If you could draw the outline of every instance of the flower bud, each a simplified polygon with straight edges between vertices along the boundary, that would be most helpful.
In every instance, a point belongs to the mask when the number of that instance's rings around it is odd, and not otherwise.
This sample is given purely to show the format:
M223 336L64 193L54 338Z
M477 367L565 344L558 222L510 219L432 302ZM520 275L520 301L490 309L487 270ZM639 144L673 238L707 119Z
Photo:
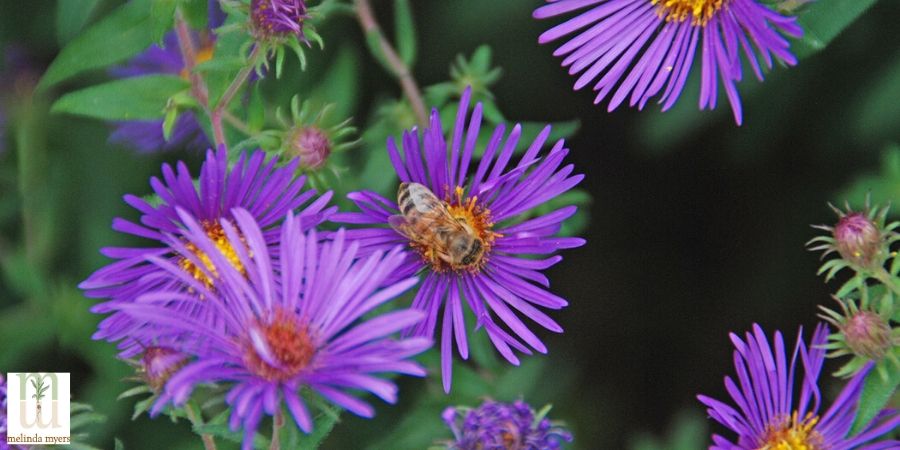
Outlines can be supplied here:
M140 361L143 378L147 383L155 392L159 392L171 376L173 374L187 363L187 357L182 353L166 347L159 347L151 346L146 349Z
M873 360L881 360L892 347L892 331L886 320L874 312L862 310L847 319L841 327L841 331L844 335L848 347L855 353Z
M835 226L833 232L836 247L841 256L847 261L863 266L869 266L874 262L879 252L882 241L880 232L876 225L861 212L852 212L843 216Z
M288 135L289 142L288 143L289 147L286 153L290 156L300 158L300 166L305 169L315 170L324 166L331 152L331 143L327 134L315 126L304 126L300 127L295 127Z

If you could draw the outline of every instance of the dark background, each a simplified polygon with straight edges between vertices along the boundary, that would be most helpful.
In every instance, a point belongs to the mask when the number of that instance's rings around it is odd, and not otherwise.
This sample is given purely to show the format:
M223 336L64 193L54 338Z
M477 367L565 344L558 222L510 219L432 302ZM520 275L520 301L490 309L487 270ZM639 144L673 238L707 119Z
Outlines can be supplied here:
M882 116L867 109L871 102L900 103L872 92L900 61L899 2L881 1L835 39L829 47L788 69L776 68L762 84L751 78L738 85L744 101L744 126L737 127L725 102L715 112L696 112L697 92L688 88L674 110L661 115L653 102L642 112L625 108L609 114L605 105L594 106L591 92L570 90L574 82L551 54L554 46L537 46L537 35L556 22L531 20L531 11L539 2L459 0L413 2L420 37L415 76L422 86L444 81L454 56L488 43L504 78L492 88L498 104L510 120L549 121L581 119L581 130L569 141L570 159L586 177L582 185L593 196L586 246L564 253L564 261L549 271L553 290L570 301L570 307L551 315L566 329L563 335L538 334L547 339L550 354L524 360L543 360L530 401L554 403L553 416L573 426L578 448L623 448L636 434L648 430L661 435L685 409L702 416L696 393L725 398L722 377L733 372L728 333L748 330L754 321L770 332L780 328L792 341L799 325L815 325L816 304L826 304L837 283L827 285L815 273L821 262L803 246L816 233L808 225L835 221L825 202L843 202L847 187L862 173L877 171L883 148L899 137L900 117ZM96 445L106 448L111 435L122 437L128 449L170 448L188 437L187 425L173 426L164 418L126 422L131 403L113 400L126 386L114 384L129 370L111 358L112 345L87 341L97 319L83 312L92 302L81 298L73 286L104 262L97 248L129 241L109 231L112 216L134 216L119 199L125 192L146 193L148 176L158 173L159 163L187 157L196 167L197 154L138 155L106 143L108 128L99 122L46 113L47 99L35 99L30 109L49 150L44 196L60 204L49 267L56 280L43 297L19 293L16 264L6 261L0 291L0 370L70 370L79 395L110 419L95 431ZM24 48L38 74L60 48L53 31L55 1L22 2L0 1L0 42ZM394 81L366 54L356 22L342 16L329 22L323 33L327 42L354 39L361 55L359 116L369 115L372 103L386 92L400 95ZM3 240L8 258L24 236L17 217L15 136L7 136L7 152L0 154ZM345 417L326 448L354 448L358 442L355 432L370 437L397 417L387 408L378 408L386 423ZM400 413L412 407L402 392L426 390L418 380L402 383ZM7 81L0 89L4 97L23 104L26 96ZM74 81L61 91L104 79L101 73ZM32 320L27 337L10 323ZM382 21L389 29L391 14L382 10ZM374 7L389 10L390 2L374 1ZM198 440L179 444L181 449L199 446Z

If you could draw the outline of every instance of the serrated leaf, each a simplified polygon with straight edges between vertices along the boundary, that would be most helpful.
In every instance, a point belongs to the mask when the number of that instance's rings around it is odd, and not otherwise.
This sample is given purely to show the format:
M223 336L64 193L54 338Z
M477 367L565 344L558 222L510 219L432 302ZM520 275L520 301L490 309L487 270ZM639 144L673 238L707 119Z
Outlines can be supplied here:
M147 76L126 78L97 85L66 94L54 103L51 112L58 113L66 113L107 120L148 120L163 117L167 100L178 92L189 88L188 82L176 76L166 75L149 75Z
M124 60L146 49L154 40L153 24L150 18L148 0L134 0L123 5L79 36L63 49L49 67L37 86L37 90L44 90L62 81L89 70L106 67Z
M831 0L812 2L803 9L798 17L798 22L804 31L803 37L792 45L792 49L797 56L801 58L815 53L823 49L847 27L875 3L875 0Z
M885 365L888 375L885 380L876 370L872 369L866 377L861 395L860 394L858 411L849 435L854 435L869 424L881 410L885 408L900 383L900 369L889 361L882 363Z
M57 2L56 29L57 36L59 43L64 44L72 40L82 29L91 17L96 7L101 2L98 0L65 0Z
M401 59L408 67L412 67L415 61L417 49L417 45L415 25L409 0L395 0L394 10L395 14L395 36L398 53Z

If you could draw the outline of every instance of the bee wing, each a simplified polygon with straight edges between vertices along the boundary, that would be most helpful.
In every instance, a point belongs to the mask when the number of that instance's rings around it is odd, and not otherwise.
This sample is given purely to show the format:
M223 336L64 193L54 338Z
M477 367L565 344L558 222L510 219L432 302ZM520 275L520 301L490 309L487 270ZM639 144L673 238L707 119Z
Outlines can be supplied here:
M393 215L388 218L388 222L391 227L396 231L410 239L414 239L414 236L409 235L413 231L413 226L407 220L404 216L400 215Z

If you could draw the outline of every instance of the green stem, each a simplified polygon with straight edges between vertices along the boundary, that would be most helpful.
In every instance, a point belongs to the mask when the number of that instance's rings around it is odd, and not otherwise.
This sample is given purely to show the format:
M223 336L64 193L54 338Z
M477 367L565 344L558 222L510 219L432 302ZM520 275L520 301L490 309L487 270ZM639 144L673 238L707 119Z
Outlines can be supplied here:
M260 55L260 45L255 45L249 55L247 65L240 70L217 103L211 114L211 119L216 146L226 145L224 133L223 118L227 113L228 106L240 89L248 79L250 75L256 66L257 59Z
M185 410L190 421L195 429L199 428L204 424L201 411L194 401L189 401L185 406ZM205 450L217 450L214 438L210 435L201 433L200 435L204 445Z
M882 267L875 271L872 276L891 290L896 295L900 296L900 286L897 286L895 279Z

